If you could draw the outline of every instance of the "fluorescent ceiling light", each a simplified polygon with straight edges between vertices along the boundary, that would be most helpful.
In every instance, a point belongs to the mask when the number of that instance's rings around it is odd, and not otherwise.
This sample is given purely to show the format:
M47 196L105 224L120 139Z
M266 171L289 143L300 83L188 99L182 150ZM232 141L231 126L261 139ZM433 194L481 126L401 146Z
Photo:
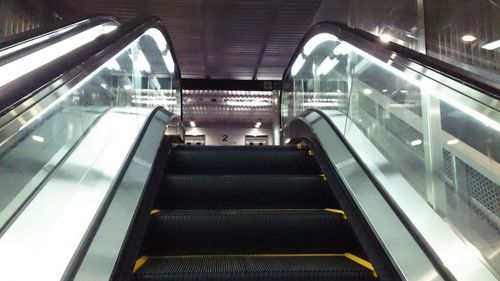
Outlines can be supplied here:
M260 128L260 127L262 123L261 122L258 122L255 124L255 128Z
M446 142L448 143L446 144L451 145L458 144L460 141L457 139L453 139Z
M128 85L124 85L123 87L125 90L129 90L132 89L132 86L127 84Z
M286 144L290 143L291 139L289 138L288 137L285 141Z
M385 93L389 91L387 89L383 89L382 92Z
M190 126L192 127L196 127L196 123L194 121L190 121Z
M259 100L255 100L253 101L229 101L228 100L227 105L234 106L256 106L254 107L261 106L269 106L272 104L270 103L265 101Z
M462 36L462 40L465 42L471 42L476 40L478 39L474 36L469 34L467 35Z
M500 40L496 40L498 41L494 41L482 46L483 49L490 50L495 50L499 48L500 48Z
M105 83L101 83L101 87L105 89L107 88L107 84Z
M325 59L316 70L317 75L325 75L329 73L339 62L339 60L335 58L333 59L328 58L330 57L326 57Z
M363 91L364 94L366 95L370 95L372 92L372 90L368 88L365 88Z
M293 64L291 70L291 76L295 76L300 70L303 66L306 60L303 58L302 54L299 54L297 58Z
M0 87L56 59L94 40L99 36L110 32L116 28L116 26L100 25L87 30L67 39L58 42L51 45L46 48L37 51L4 65L0 67Z
M338 38L332 34L326 33L321 33L312 37L304 46L303 51L306 56L309 56L316 47L321 44L328 41L337 42Z
M164 56L164 59L167 69L170 73L174 73L175 69L175 63L174 63L172 55L170 51L168 51L166 56Z

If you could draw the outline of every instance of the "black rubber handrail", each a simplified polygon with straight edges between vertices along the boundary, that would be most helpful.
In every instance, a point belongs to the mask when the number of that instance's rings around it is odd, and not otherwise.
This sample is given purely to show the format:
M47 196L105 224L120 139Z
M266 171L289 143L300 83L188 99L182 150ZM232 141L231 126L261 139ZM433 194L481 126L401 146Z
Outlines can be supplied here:
M378 191L386 201L387 203L421 248L426 255L432 262L440 274L448 280L452 281L456 280L453 275L437 255L424 237L420 233L412 222L403 211L398 204L383 187L379 180L374 176L372 172L365 163L339 129L332 121L327 114L320 110L312 108L313 109L308 109L299 115L298 117L304 117L312 113L318 114L329 126L337 135L347 150L351 153L357 164L361 167ZM316 147L321 148L322 146L318 139L316 139ZM301 131L298 135L304 136L305 132ZM322 151L320 152L323 154L326 152Z
M82 22L82 24L90 23L95 22L119 22L115 17L106 15L97 14L95 15L82 17L77 19L69 20L64 20L60 22L49 24L45 26L21 33L3 38L0 41L0 50L7 48L11 46L19 44L32 39L57 30Z
M0 88L0 107L7 100L11 100L10 105L4 108L0 108L0 117L50 86L58 88L88 69L92 65L99 62L103 63L117 53L127 46L148 29L152 28L156 28L161 31L165 38L170 49L175 65L175 74L180 78L180 72L170 38L161 20L156 17L140 17L120 26L113 32L99 37L94 41L68 53L45 65L23 76L22 81L15 80Z
M363 30L356 28L350 27L342 23L330 21L325 21L315 25L306 33L292 57L284 73L282 80L284 81L287 76L290 72L294 59L298 56L306 42L313 36L319 33L331 31L332 27L340 29L339 39L342 40L342 33L351 33L368 42L396 53L408 59L417 64L434 71L448 78L470 87L484 94L492 97L496 99L500 99L500 84L489 80L463 69L448 63L392 42L386 44L381 42L379 37Z
M114 23L119 24L116 20L111 17L97 16L99 17L90 18L86 20L80 25L67 32L60 34L49 39L25 48L16 51L1 58L0 62L0 66L25 56L42 49L50 45L75 35L86 30L104 23ZM11 110L31 97L30 91L34 91L29 86L34 84L28 80L29 74L27 74L8 83L0 88L0 117L7 112ZM53 74L56 69L51 66L50 71L46 71L39 77L37 77L37 80L42 80L42 78L48 81L57 77L59 74ZM44 69L47 67L43 66L39 69ZM22 43L26 40L23 40L18 43ZM52 65L50 62L46 65ZM67 57L68 56L63 56L60 58ZM77 21L75 24L82 21Z

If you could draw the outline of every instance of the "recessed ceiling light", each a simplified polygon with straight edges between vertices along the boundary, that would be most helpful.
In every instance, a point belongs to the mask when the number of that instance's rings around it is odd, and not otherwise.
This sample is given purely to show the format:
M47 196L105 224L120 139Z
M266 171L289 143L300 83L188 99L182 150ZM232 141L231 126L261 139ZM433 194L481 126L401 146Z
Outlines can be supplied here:
M462 36L462 40L465 42L471 42L476 40L478 39L474 36L469 34Z
M371 89L365 88L363 91L364 94L367 95L371 94L372 92L372 90Z
M449 140L447 143L448 145L452 145L457 144L460 142L458 139L451 139L453 140Z

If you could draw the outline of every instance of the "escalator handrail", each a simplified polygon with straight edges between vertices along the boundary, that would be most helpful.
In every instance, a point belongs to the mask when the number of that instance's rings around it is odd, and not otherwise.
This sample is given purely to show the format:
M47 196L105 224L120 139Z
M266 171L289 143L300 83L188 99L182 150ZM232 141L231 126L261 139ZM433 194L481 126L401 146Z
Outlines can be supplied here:
M114 22L119 23L118 19L112 16L107 15L95 14L97 15L81 17L75 20L64 20L58 23L52 24L28 31L18 34L7 37L0 40L0 51L7 49L12 47L51 33L56 32L69 26L77 24L85 24L97 22Z
M356 151L334 123L330 119L327 114L320 110L315 108L311 108L303 112L300 116L306 116L311 113L315 113L319 115L327 122L330 127L337 135L359 165L369 178L378 191L386 201L395 214L403 224L427 256L432 262L441 275L446 277L447 280L453 280L454 278L450 271L442 261L432 249L431 247L422 235L418 231L409 218L404 213L394 200L382 186L382 185L376 178L371 171L363 161Z
M120 26L112 33L101 36L94 41L75 50L25 75L25 80L30 82L18 83L11 83L6 86L7 90L17 92L29 92L23 100L23 102L29 102L29 99L40 94L39 100L71 81L73 85L78 82L84 79L80 74L84 72L88 73L89 69L95 64L107 60L127 46L146 31L151 28L156 28L163 34L170 49L175 66L175 75L180 78L180 71L171 42L165 27L159 18L155 17L140 17L130 22ZM10 122L16 119L22 112L16 112L16 115L2 120L5 114L23 104L16 104L16 107L10 107L6 110L0 111L0 129ZM24 112L28 110L36 104L36 102L22 111ZM55 74L46 79L43 79L48 73ZM74 79L79 76L79 80ZM43 91L49 89L46 93ZM2 95L2 91L0 91L0 96ZM10 88L11 84L15 84Z
M382 44L379 37L363 30L351 27L342 23L331 21L323 21L315 25L306 33L298 46L285 70L282 78L283 82L289 74L293 63L295 59L300 53L303 47L311 37L319 33L336 31L334 34L341 40L350 43L348 38L346 38L346 34L352 34L369 43L377 45L379 47L400 55L408 60L447 78L469 87L477 91L496 99L500 99L500 84L487 79L451 64L392 42ZM362 49L365 46L355 45L355 47Z

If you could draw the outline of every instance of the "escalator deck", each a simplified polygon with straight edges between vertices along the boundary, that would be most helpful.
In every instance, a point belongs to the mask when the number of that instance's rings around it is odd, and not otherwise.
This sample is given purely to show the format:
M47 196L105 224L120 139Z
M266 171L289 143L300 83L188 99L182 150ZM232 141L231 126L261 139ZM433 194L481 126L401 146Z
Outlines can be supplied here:
M316 162L313 153L303 146L261 147L209 147L176 145L170 152L167 159L167 168L151 214L141 252L134 269L134 280L376 280L377 276L373 266L367 261L361 246L351 228L348 218L340 208L325 177Z

